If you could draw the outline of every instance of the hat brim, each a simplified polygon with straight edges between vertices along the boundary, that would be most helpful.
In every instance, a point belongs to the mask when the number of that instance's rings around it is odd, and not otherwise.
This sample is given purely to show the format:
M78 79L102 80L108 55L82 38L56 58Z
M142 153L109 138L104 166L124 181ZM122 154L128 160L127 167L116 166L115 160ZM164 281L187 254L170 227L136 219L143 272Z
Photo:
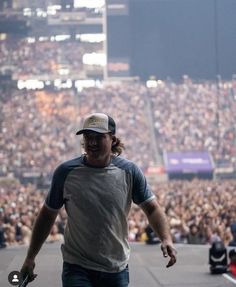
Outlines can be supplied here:
M89 131L93 131L99 133L110 133L110 131L104 130L97 128L86 128L81 130L80 130L75 134L78 135L85 133L83 132Z

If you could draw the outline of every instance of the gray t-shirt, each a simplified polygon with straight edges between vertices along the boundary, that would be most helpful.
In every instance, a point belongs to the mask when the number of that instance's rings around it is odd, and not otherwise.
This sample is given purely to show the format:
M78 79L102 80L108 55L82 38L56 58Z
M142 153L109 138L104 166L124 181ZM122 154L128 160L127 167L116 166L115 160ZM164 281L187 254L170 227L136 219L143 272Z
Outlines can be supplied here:
M139 205L143 205L155 197L151 191L142 172L134 163L123 158L113 156L110 164L106 167L102 168L92 167L86 164L84 155L61 164L55 171L53 177L51 187L45 202L46 206L52 209L60 209L64 204L68 217L67 224L65 230L65 242L62 246L63 261L73 264L77 264L85 268L107 272L119 272L125 268L129 259L130 249L128 242L128 225L127 218L131 205L132 201Z

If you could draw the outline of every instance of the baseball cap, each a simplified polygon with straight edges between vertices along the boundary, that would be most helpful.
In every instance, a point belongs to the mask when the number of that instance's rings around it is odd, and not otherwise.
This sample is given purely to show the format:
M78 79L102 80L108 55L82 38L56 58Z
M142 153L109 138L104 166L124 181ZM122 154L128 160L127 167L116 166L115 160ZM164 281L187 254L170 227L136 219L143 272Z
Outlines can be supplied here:
M75 134L78 135L82 134L86 131L94 131L100 133L107 133L112 132L110 133L115 134L116 130L116 125L114 119L109 116L103 113L95 113L91 114L85 118L82 129L81 129Z

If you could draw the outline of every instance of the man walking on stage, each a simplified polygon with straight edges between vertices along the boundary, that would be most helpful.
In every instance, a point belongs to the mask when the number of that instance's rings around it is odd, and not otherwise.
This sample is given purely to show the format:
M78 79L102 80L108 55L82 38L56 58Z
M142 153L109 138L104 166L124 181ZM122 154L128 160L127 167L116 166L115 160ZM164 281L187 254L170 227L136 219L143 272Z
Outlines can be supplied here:
M164 257L169 257L167 267L174 265L176 261L176 251L173 245L165 214L147 183L145 177L136 164L120 156L124 147L123 143L116 135L116 124L110 116L102 113L95 113L90 115L85 119L82 129L76 133L83 136L85 154L63 163L55 170L49 192L34 225L31 241L21 272L24 279L28 274L32 282L34 278L35 258L47 237L55 221L60 209L64 206L67 212L68 218L64 236L65 241L62 245L63 267L62 279L63 287L127 287L129 283L129 274L128 263L130 252L128 240L128 226L127 219L132 202L140 206L146 215L151 226L158 235L161 241L161 247Z

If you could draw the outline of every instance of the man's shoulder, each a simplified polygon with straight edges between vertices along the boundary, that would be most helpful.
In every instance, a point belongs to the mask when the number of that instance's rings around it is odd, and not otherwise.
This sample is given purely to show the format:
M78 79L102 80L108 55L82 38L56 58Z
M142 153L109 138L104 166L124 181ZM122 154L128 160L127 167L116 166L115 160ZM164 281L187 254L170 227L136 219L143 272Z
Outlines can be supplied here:
M113 158L112 163L117 167L121 169L132 171L139 170L138 166L132 161L126 158L119 156L117 156Z
M114 156L112 160L112 163L115 165L134 165L134 161L133 163L130 159L129 161L128 159L121 156Z
M55 173L66 173L82 165L83 163L83 156L79 156L79 157L74 158L63 162L59 164L55 170Z
M69 160L65 161L62 163L60 164L66 167L71 166L77 166L83 163L83 157L84 157L82 154L81 156L73 158Z

